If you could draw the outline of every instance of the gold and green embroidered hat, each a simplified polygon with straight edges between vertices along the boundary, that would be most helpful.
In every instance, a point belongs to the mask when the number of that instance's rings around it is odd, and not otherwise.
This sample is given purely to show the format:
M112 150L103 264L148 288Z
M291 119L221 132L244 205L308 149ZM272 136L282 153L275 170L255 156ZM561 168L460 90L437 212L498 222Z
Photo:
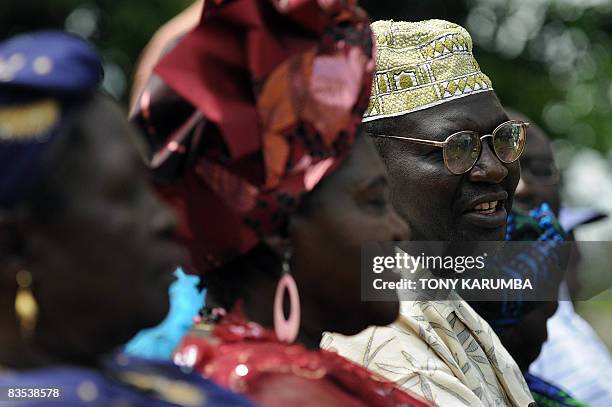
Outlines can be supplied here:
M469 33L461 26L442 20L430 20L418 22L399 22L389 20L374 22L371 27L375 37L377 47L376 70L369 107L364 115L364 122L401 115L427 108L470 95L493 90L491 81L481 70L473 55L473 44Z

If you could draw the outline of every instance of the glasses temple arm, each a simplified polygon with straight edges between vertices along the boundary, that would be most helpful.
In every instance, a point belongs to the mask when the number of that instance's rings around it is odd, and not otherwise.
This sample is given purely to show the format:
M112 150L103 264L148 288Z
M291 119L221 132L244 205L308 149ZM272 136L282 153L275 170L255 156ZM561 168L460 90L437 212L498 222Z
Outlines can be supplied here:
M429 145L443 148L445 146L446 142L442 142L438 141L430 140L417 139L413 138L390 135L376 134L371 134L372 136L399 140L408 141L416 143L425 145Z

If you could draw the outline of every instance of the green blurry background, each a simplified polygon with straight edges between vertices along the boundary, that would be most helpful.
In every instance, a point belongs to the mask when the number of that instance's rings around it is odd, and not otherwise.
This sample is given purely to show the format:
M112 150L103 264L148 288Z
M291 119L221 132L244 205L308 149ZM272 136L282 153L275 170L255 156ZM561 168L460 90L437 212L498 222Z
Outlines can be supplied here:
M192 3L191 0L105 0L89 1L67 0L0 0L0 39L25 31L45 29L65 29L87 38L97 46L103 56L105 65L105 78L104 87L113 95L124 102L128 101L133 69L140 53L157 28Z
M496 91L506 104L517 107L545 127L552 136L569 140L572 144L592 147L607 153L612 147L612 120L608 119L612 111L612 0L462 0L458 1L426 0L409 1L385 0L367 0L360 2L374 19L387 18L415 20L427 18L442 18L465 25L474 37L477 56L485 72L493 78ZM123 101L127 100L132 71L140 51L158 27L192 2L188 0L103 0L92 1L65 0L1 0L0 5L0 38L32 29L65 28L92 40L103 53L107 70L106 88Z
M544 128L555 141L555 151L565 179L563 191L566 203L575 206L593 206L612 214L612 40L612 0L365 0L360 2L374 20L388 18L410 20L440 18L463 24L474 37L476 55L485 73L490 76L503 103L525 113ZM157 28L190 4L191 0L104 0L90 1L66 0L1 0L0 5L0 39L29 30L55 28L66 29L87 38L97 45L104 59L106 76L104 86L116 98L127 104L134 66L140 52ZM578 305L579 310L595 327L603 338L612 346L612 301L592 301ZM612 240L612 221L589 227L577 234L578 239L599 240ZM582 274L584 285L598 285L600 280L590 277L593 268L610 281L610 262L597 265L589 264Z

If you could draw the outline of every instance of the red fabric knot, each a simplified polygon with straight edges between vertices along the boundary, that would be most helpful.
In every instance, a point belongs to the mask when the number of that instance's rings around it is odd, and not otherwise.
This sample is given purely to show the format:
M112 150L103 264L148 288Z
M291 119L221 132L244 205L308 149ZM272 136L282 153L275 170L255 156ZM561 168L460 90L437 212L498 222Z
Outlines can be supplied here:
M370 95L373 69L371 32L366 14L351 0L228 0L206 2L200 24L183 38L161 61L155 69L158 88L160 79L168 91L160 93L160 100L155 99L154 92L146 92L146 109L136 116L152 147L153 168L161 196L177 209L181 222L181 238L191 251L193 265L190 271L204 273L254 248L262 239L279 233L299 204L301 197L339 167L351 149Z

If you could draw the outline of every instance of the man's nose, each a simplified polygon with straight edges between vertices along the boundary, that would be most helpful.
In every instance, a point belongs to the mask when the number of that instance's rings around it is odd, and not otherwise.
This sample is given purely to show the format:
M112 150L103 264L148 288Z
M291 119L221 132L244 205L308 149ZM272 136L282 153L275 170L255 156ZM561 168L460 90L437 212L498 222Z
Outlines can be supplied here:
M499 184L508 176L508 170L504 164L500 161L485 138L482 143L482 151L478 161L469 173L469 179L474 182L484 182L494 184Z

